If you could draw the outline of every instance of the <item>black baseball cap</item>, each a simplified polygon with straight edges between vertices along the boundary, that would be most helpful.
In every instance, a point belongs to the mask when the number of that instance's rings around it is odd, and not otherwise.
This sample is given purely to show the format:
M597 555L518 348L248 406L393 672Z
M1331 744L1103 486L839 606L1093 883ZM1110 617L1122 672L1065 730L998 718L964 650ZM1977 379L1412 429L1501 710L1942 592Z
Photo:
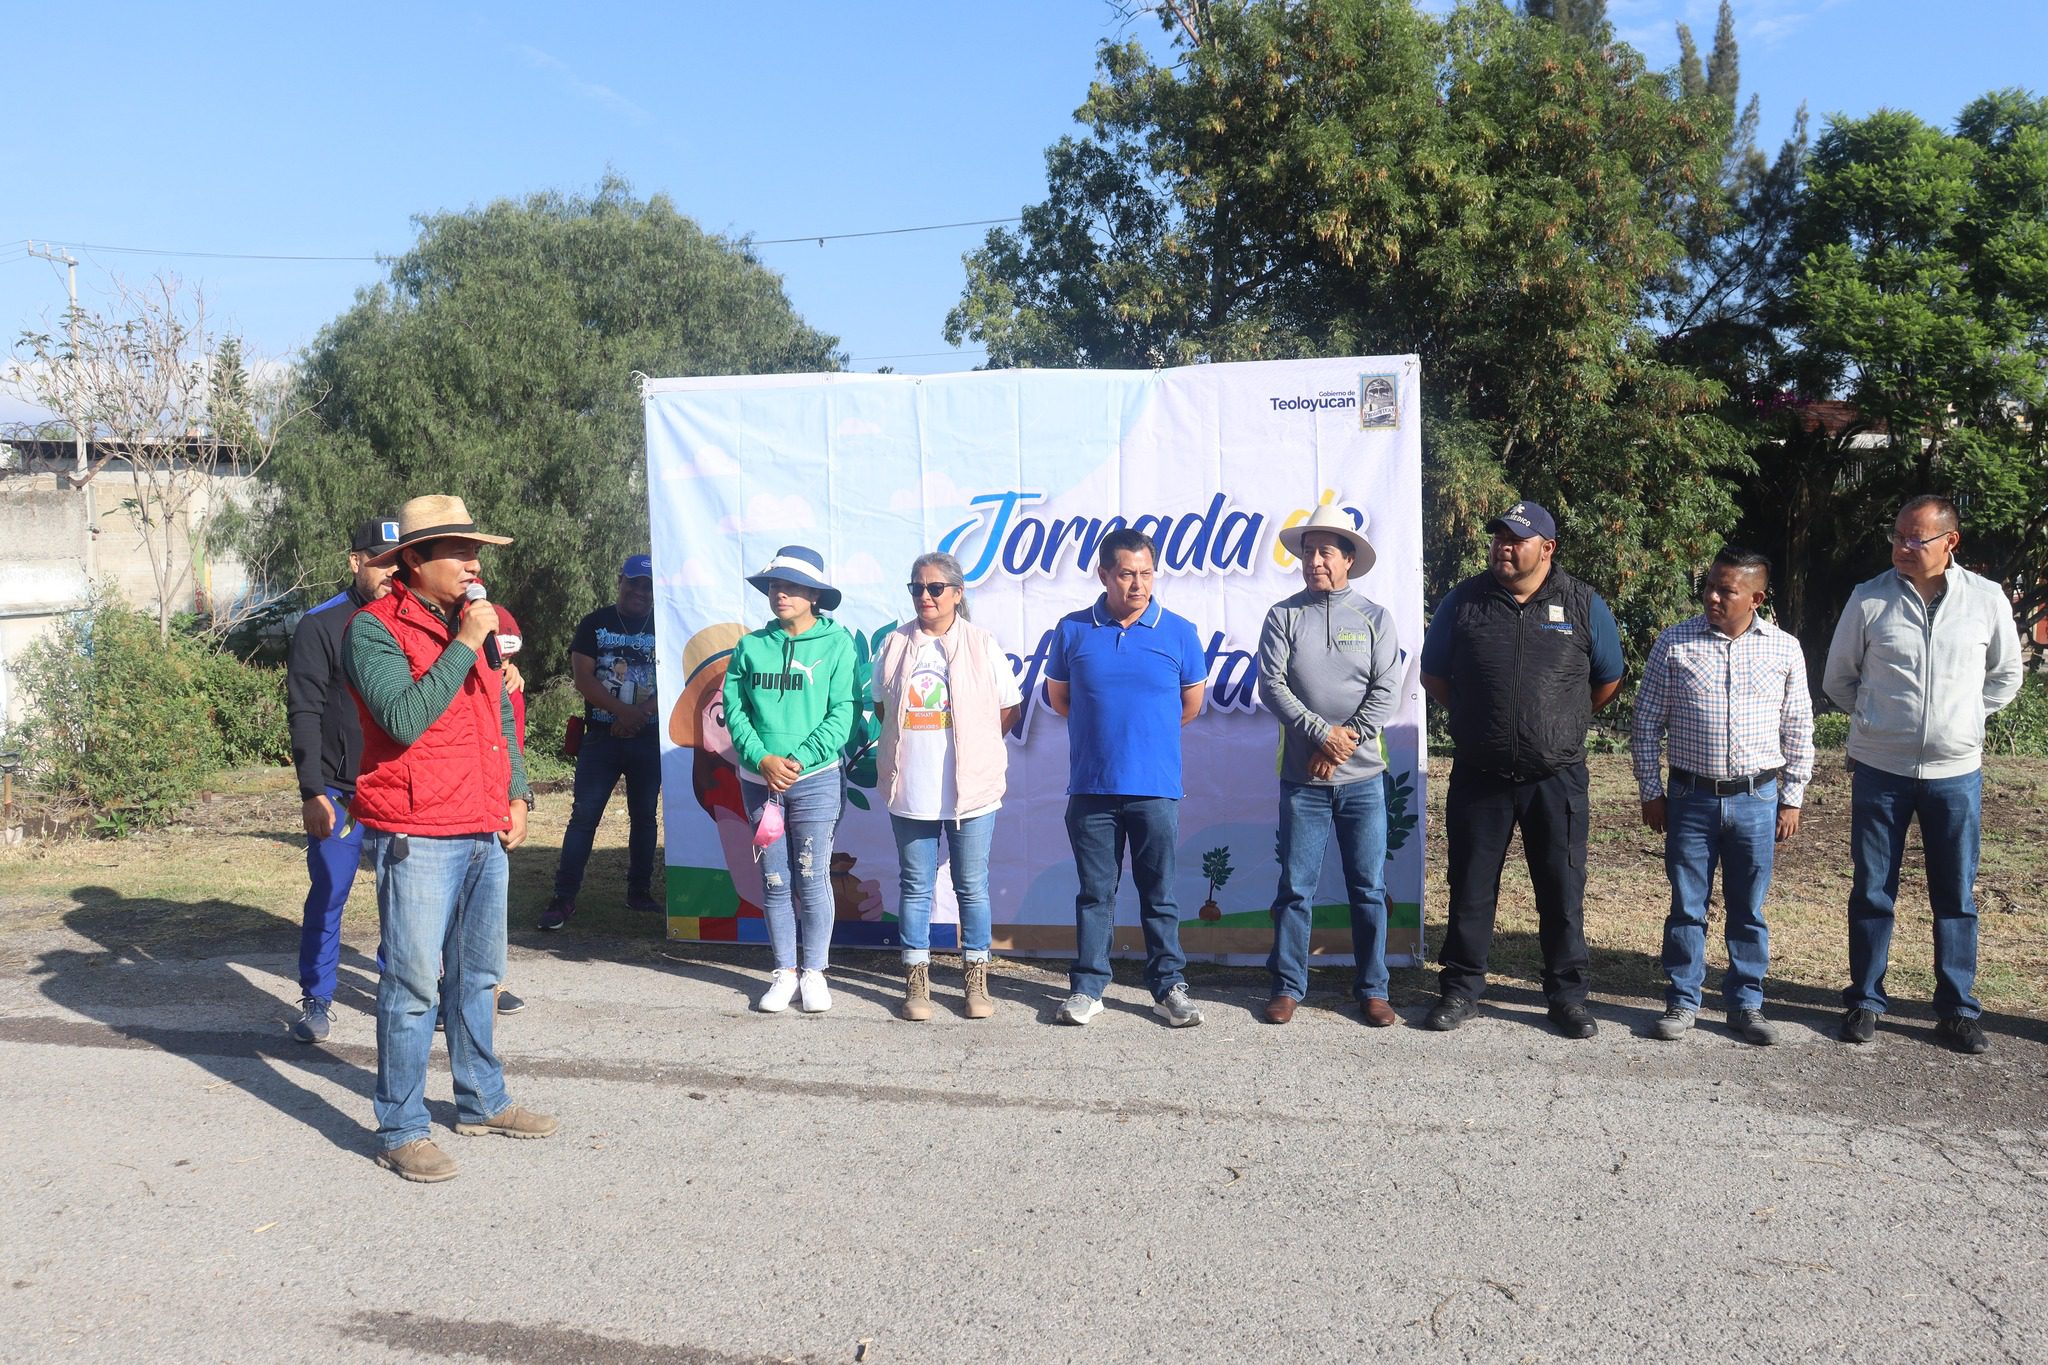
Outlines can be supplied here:
M1518 539L1538 537L1548 540L1557 539L1556 525L1551 513L1539 504L1525 500L1518 503L1508 511L1488 520L1484 527L1489 533L1504 532Z
M399 524L396 518L372 518L359 523L354 531L350 547L351 551L366 553L374 556L394 546L399 540Z

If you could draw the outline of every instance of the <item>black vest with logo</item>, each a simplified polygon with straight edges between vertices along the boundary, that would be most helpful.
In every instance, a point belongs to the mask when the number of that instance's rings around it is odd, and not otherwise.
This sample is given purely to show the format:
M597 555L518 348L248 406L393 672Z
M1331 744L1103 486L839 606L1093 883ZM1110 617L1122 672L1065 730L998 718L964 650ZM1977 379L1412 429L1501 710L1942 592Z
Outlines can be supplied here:
M1594 589L1554 566L1545 582L1525 603L1519 603L1487 572L1459 584L1449 605L1454 611L1449 716L1457 763L1516 778L1538 778L1585 761L1585 736L1591 721L1591 611Z

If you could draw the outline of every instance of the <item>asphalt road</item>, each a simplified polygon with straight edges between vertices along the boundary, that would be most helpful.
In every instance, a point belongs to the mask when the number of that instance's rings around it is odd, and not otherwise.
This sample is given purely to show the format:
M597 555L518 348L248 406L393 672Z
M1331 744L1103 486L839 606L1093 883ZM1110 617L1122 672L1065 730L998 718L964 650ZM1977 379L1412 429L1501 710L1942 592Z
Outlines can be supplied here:
M292 960L275 945L168 961L67 932L13 948L0 978L0 1099L15 1146L0 1172L0 1356L10 1360L802 1362L2040 1360L2048 1351L2048 1033L2038 1021L2000 1021L1990 1056L1964 1059L1933 1045L1924 1014L1853 1050L1831 1041L1832 1011L1782 1008L1783 1046L1747 1048L1709 1019L1679 1045L1644 1037L1654 1002L1599 1000L1597 1040L1559 1039L1528 992L1502 991L1458 1034L1365 1029L1329 985L1284 1029L1259 1023L1256 973L1195 974L1206 1026L1167 1031L1130 983L1085 1030L1049 1025L1063 978L1025 966L1002 970L995 1019L960 1018L957 968L939 968L940 1015L923 1026L895 1021L889 960L854 954L834 971L837 1006L824 1016L750 1014L761 973L748 956L677 947L569 943L567 956L514 948L513 985L532 1003L500 1031L515 1099L563 1119L548 1142L454 1137L445 1069L429 1079L439 1139L463 1173L438 1187L406 1184L370 1161L371 965L352 950L333 1039L319 1048L289 1042ZM1395 1002L1415 1021L1427 1003L1411 986Z

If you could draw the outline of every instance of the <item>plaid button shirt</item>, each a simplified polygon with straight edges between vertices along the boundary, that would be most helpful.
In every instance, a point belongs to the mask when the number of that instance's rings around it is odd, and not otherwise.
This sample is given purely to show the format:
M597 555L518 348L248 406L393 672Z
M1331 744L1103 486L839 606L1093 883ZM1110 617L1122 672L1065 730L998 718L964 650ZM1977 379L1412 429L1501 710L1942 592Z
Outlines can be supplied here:
M1665 796L1660 757L1668 735L1671 765L1707 778L1730 779L1782 767L1779 801L1785 806L1799 807L1814 764L1812 709L1803 654L1795 637L1757 617L1746 632L1732 640L1709 625L1703 613L1662 631L1649 656L1633 714L1631 741L1633 771L1644 802Z

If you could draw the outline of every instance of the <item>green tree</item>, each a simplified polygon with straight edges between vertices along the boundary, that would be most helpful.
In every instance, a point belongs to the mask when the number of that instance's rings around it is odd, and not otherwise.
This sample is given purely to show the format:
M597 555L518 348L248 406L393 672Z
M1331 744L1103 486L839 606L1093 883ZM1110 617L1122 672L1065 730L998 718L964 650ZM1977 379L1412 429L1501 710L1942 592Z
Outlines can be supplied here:
M278 490L266 534L284 548L282 560L334 582L349 525L428 491L460 494L480 524L517 542L485 557L493 597L509 602L525 630L528 672L542 679L562 670L578 617L610 598L618 563L648 542L643 418L634 372L665 377L838 369L837 340L806 325L746 244L705 233L662 195L636 200L625 182L609 175L588 198L545 193L417 219L418 242L391 266L389 283L360 293L354 306L322 331L301 366L303 392L320 400L316 421L286 442L267 472Z
M1529 17L1549 21L1582 39L1596 43L1604 43L1610 35L1606 12L1606 0L1525 0L1524 11Z
M1136 44L1102 46L1099 78L1077 116L1088 130L1048 150L1048 197L967 258L967 289L946 322L948 340L980 339L995 365L1124 365L1414 351L1424 362L1425 508L1431 596L1477 565L1484 520L1520 492L1546 500L1566 520L1569 563L1608 591L1625 617L1644 629L1690 598L1690 576L1734 514L1721 474L1746 467L1734 434L1712 411L1722 390L1662 358L1642 319L1648 293L1683 251L1675 230L1686 195L1715 177L1726 121L1712 96L1686 97L1623 44L1595 49L1568 27L1481 0L1435 20L1404 0L1161 5L1175 60L1156 63Z
M1971 103L1950 135L1898 110L1831 122L1815 146L1794 243L1802 258L1791 309L1816 384L1832 385L1884 438L1877 449L1859 451L1861 468L1843 493L1866 519L1852 552L1870 572L1885 562L1879 534L1897 500L1921 490L1950 493L1964 509L1968 559L2024 591L2031 618L2048 610L2048 264L2048 100L2002 90Z

